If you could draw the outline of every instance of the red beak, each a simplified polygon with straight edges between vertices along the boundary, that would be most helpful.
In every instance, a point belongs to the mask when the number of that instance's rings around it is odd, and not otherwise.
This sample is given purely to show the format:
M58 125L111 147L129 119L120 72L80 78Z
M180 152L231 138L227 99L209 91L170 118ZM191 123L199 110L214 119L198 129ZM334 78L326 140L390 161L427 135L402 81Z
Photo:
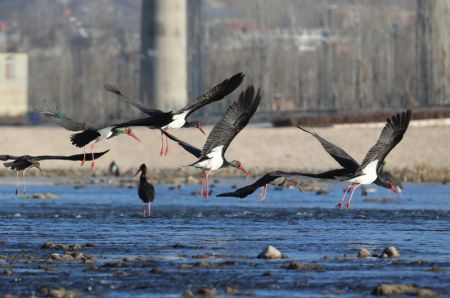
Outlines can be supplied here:
M199 126L198 124L197 129L201 131L202 134L206 136L206 134L200 125Z
M242 171L246 176L250 176L250 173L246 171L242 165L238 168L238 169Z
M401 196L401 193L400 193L395 185L391 185L391 186L390 190L397 194L397 195Z
M127 134L135 139L139 142L141 142L141 140L135 135L131 129L130 129Z

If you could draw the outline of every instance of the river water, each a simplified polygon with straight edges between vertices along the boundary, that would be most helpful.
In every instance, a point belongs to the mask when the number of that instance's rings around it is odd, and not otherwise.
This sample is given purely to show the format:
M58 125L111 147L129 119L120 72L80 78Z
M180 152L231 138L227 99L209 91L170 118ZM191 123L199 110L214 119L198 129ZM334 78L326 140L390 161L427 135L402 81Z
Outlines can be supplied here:
M387 191L380 189L366 198L356 193L349 211L336 209L335 205L342 195L343 184L331 185L327 194L320 195L310 192L302 193L294 189L274 190L272 186L268 192L266 201L258 201L257 192L246 199L218 198L214 194L231 190L227 182L216 185L208 202L193 195L198 186L186 185L178 189L167 185L156 186L157 197L152 207L152 217L143 219L141 204L136 189L119 188L108 185L91 185L79 189L71 185L53 185L36 181L27 188L33 193L50 192L62 197L57 199L23 199L14 195L14 185L0 184L0 273L0 296L9 293L21 296L45 296L43 288L53 289L60 287L77 291L83 296L122 297L180 297L187 289L195 294L201 287L214 288L217 296L227 296L226 287L232 287L237 295L251 295L273 297L353 297L370 296L373 289L380 283L406 283L436 290L445 296L450 294L450 185L406 183L402 198L393 195L391 203L369 202L367 198L387 197ZM93 244L81 252L97 257L94 262L86 264L79 260L48 262L51 253L65 254L60 250L40 249L42 244L49 241L66 244ZM395 259L372 257L363 259L355 257L362 246L374 254L380 254L384 248L392 245L397 248L401 256ZM255 258L266 245L273 245L287 257L279 260L264 260ZM287 265L295 261L312 266L303 270L288 270Z

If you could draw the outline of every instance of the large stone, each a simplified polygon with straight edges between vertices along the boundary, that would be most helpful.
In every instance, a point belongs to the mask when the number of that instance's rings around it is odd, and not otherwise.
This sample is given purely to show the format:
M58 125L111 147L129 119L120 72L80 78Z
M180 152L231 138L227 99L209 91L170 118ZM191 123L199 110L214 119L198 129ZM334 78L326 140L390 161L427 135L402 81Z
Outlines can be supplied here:
M421 297L433 297L439 295L439 293L435 291L429 289L419 288L415 286L407 284L380 284L374 289L372 294L381 296L402 295L415 295Z
M389 246L391 247L386 247L383 251L381 255L382 258L389 258L400 257L400 255L398 251L395 246Z
M283 254L277 249L274 247L270 245L269 244L258 256L258 258L269 259L278 259L283 258Z
M358 253L357 257L360 258L366 258L370 256L370 252L366 249L365 248L361 248Z

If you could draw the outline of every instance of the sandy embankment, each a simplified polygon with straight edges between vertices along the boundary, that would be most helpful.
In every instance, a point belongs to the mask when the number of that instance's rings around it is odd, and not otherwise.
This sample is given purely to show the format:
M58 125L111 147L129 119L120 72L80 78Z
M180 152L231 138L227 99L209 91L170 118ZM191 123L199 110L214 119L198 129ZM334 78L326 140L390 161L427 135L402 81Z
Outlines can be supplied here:
M312 136L295 128L267 128L247 127L235 138L226 155L228 159L239 159L250 170L274 169L323 170L338 166ZM112 160L116 161L122 170L135 169L142 163L153 169L175 169L193 162L195 159L173 142L169 143L169 155L163 159L159 154L161 143L159 131L136 127L135 132L142 140L142 144L124 135L95 144L95 151L110 149L109 153L96 162L97 169L105 171ZM410 126L402 142L392 151L387 160L387 168L400 169L424 164L433 168L443 169L450 168L450 127L446 126L422 127ZM1 128L2 140L0 147L0 154L29 155L49 154L54 155L64 155L83 153L82 149L72 146L69 139L71 133L59 127L8 127ZM353 127L314 128L314 130L331 141L341 146L357 160L361 161L366 152L377 140L382 127ZM207 138L194 129L183 129L173 132L180 138L200 147ZM43 169L68 169L80 166L75 162L47 161L42 163ZM86 152L91 152L89 146ZM210 132L211 127L205 129Z

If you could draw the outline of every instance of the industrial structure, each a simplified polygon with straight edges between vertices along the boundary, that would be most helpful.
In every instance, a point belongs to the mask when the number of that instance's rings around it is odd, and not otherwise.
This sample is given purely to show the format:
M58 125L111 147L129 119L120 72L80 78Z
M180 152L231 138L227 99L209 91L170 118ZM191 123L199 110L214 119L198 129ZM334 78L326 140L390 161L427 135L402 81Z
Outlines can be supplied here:
M22 0L0 2L0 51L7 53L27 53L30 61L28 69L28 111L39 109L44 99L69 115L76 112L83 120L109 120L134 116L138 111L116 100L101 88L105 82L111 83L146 105L167 109L178 107L234 73L242 71L246 74L246 82L262 87L263 95L258 116L276 117L287 114L330 115L352 115L406 108L450 110L450 40L447 17L450 12L450 2L445 0L396 0L392 1L352 0L282 0L278 1L258 0L191 0L109 1L42 0L38 3ZM203 118L221 114L230 102L225 100L203 110ZM9 110L2 106L0 115L7 114ZM92 109L92 105L102 105L104 109Z

